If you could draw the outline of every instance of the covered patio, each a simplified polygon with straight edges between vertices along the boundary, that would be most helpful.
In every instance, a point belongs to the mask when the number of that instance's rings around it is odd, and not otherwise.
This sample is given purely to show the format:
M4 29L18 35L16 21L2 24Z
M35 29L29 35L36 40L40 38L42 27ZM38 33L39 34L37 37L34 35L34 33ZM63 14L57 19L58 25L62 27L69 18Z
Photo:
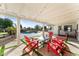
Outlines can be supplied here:
M5 43L5 48L6 48L4 52L4 55L7 56L23 56L21 55L25 56L29 56L29 54L25 53L23 53L23 49L26 45L22 43L20 39L21 39L20 28L21 30L20 25L21 18L22 19L27 19L25 20L29 19L29 20L41 23L43 23L43 28L42 32L44 32L44 25L46 24L50 27L51 25L52 29L52 30L55 36L59 35L59 26L65 27L63 26L65 25L72 25L72 27L74 30L75 28L77 33L76 38L68 37L68 41L67 43L65 42L68 46L70 50L72 53L68 52L67 52L63 55L66 56L79 55L78 52L79 54L79 26L76 25L79 25L79 19L78 21L79 17L78 18L79 14L79 4L75 3L77 4L67 4L61 3L63 4L59 3L55 4L57 3L48 4L50 3L43 3L45 4L40 3L36 4L38 3L32 4L34 3L30 3L24 4L20 3L16 4L18 3L6 3L4 4L0 4L0 15L3 16L3 15L5 16L16 17L17 26L16 29L17 27L16 33L17 31L16 38L16 39L6 44ZM47 52L46 48L47 50L46 44L44 47L36 50L35 49L32 55L33 56L41 56L39 55L44 56L56 56L55 54L50 51L51 52ZM9 47L12 46L14 47ZM8 47L10 48L7 48Z

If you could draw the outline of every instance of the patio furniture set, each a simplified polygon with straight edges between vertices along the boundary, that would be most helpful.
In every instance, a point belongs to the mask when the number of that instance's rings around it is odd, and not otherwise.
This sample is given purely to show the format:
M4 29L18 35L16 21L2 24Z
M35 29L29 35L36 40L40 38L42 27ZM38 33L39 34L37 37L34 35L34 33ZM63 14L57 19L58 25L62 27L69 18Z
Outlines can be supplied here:
M39 38L34 38L34 37L30 39L28 36L24 36L24 37L25 38L20 40L26 45L23 49L23 50L26 54L30 54L32 52L33 54L33 50L39 51L37 50L40 49L44 47L45 44L47 48L46 48L48 53L50 51L53 53L57 56L59 56L64 55L65 51L68 51L69 50L68 46L64 43L67 37L63 38L59 36L54 37L53 34L53 32L50 32L49 34L49 38L46 42L44 41L40 41ZM41 48L41 46L42 46L42 47Z

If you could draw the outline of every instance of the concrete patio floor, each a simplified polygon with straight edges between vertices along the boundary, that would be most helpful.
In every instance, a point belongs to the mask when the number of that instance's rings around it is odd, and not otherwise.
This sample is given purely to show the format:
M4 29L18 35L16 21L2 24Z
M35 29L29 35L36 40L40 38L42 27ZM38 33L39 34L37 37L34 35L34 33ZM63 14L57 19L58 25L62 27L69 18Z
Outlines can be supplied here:
M21 46L10 48L5 50L5 54L3 55L8 56L18 56L22 55L22 50L25 45L23 44L19 45ZM12 46L13 46L17 45L17 41L15 40L5 45L5 48Z
M21 56L23 53L23 49L25 45L23 44L19 45L21 46L10 48L5 50L5 56ZM68 41L67 45L68 45L71 52L75 54L73 55L76 56L74 55L79 56L79 44L73 41ZM5 45L5 47L7 47L12 46L17 44L16 40L13 41ZM35 55L34 53L33 56ZM27 56L29 56L28 54ZM44 51L43 50L43 52L44 52ZM48 56L49 56L49 55L48 54Z

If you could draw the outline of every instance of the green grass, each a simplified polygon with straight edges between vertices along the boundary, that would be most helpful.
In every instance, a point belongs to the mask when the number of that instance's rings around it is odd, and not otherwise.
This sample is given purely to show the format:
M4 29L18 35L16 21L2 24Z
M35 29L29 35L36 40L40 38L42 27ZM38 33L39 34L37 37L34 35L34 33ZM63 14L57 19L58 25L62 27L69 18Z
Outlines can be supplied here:
M12 46L5 48L5 46L0 46L0 56L4 56L4 53L5 49L14 48L18 47L19 46L16 45Z
M8 32L0 32L1 35L8 34Z
M5 46L0 46L0 56L3 56L4 54Z

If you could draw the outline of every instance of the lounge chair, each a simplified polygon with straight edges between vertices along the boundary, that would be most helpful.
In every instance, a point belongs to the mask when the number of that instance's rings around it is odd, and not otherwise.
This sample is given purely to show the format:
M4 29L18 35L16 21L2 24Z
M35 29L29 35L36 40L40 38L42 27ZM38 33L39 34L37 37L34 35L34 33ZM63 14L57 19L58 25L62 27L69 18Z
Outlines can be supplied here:
M47 44L47 48L48 52L50 51L54 53L56 56L60 56L60 54L61 50L57 44L58 43L52 43L48 42Z
M23 48L24 52L25 50L28 54L35 49L39 48L38 47L38 40L34 40L33 38L31 42L31 39L29 37L25 36L24 35L25 39L26 43L27 41L27 45Z
M64 38L60 36L58 36L55 38L50 37L54 34L52 33L50 34L49 32L49 37L51 38L49 43L48 44L48 51L50 49L57 55L61 55L62 54L63 56L63 53L66 48L67 47L68 47L64 42L64 41L67 37L67 36ZM52 45L52 46L51 47L51 45Z
M69 51L69 50L68 46L64 43L64 39L61 37L55 37L57 38L52 38L51 42L56 44L59 48L61 51L62 56L64 53L64 51Z

